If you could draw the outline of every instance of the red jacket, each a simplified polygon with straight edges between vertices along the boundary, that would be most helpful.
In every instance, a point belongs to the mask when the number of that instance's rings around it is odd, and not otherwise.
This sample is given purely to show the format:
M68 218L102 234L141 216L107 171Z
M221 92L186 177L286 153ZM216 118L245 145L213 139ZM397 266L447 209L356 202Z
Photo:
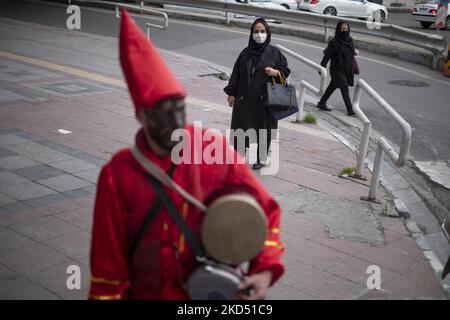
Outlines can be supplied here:
M136 250L131 262L129 255L130 244L152 204L156 196L144 175L145 171L132 156L129 149L125 149L115 154L109 163L104 166L99 177L94 213L93 231L91 249L91 277L90 299L189 299L182 286L195 265L194 256L183 236L175 225L164 207L156 215ZM257 199L267 215L269 227L268 238L262 251L250 264L250 273L256 273L266 269L272 271L272 284L283 274L284 268L280 260L281 255L284 250L279 237L280 209L277 203L253 174L247 164L181 164L177 165L172 179L200 201L206 201L209 195L223 188L230 187L244 188ZM199 237L202 213L169 188L165 188L174 203L187 222L192 231ZM147 148L142 129L136 136L136 144L143 154L167 172L171 163L171 156L157 157ZM218 139L233 156L239 158L223 136L219 134ZM197 145L191 141L192 152L208 145L208 141ZM192 141L194 138L194 126L186 125Z

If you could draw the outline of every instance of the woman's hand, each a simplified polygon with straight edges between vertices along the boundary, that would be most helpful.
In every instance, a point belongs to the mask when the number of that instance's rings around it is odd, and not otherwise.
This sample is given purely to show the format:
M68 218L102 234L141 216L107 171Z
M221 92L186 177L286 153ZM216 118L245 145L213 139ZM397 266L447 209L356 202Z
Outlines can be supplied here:
M237 296L238 299L243 300L261 300L266 298L268 289L270 285L272 278L272 273L267 270L258 273L250 276L246 278L240 283L238 288L241 290L249 290L250 294L248 295L241 293Z
M227 98L229 106L232 107L234 106L235 98L234 96L228 96L228 98Z
M269 76L274 77L278 75L278 70L274 69L270 67L266 67L265 69L265 73Z

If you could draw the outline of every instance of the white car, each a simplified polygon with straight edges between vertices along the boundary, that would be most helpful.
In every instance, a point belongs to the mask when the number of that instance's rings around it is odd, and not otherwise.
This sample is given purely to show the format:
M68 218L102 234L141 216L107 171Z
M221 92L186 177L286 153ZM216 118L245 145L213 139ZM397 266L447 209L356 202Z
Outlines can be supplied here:
M272 0L272 3L280 5L287 9L293 10L297 10L298 8L298 4L296 0Z
M435 23L438 7L439 1L437 0L424 4L420 4L415 6L411 9L411 13L414 20L419 21L422 27L426 29L430 27L431 25ZM450 29L450 6L448 6L447 11L446 26L445 24L446 29Z
M235 2L245 4L249 4L247 5L262 7L270 9L289 9L284 6L280 6L281 2L286 3L290 3L291 1L281 1L277 0L278 1L268 0L235 0ZM292 1L293 2L295 2L296 1ZM280 4L277 3L280 2Z
M302 0L299 4L298 9L323 14L353 18L376 19L378 16L381 21L388 19L388 12L385 6L369 2L366 0Z

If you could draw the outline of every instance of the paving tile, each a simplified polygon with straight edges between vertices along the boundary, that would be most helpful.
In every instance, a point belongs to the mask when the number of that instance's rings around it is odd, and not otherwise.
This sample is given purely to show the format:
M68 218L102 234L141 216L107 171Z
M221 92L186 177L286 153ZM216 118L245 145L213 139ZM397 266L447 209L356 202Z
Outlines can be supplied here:
M8 250L15 249L34 244L34 241L21 235L14 231L4 227L0 227L0 252L6 251Z
M0 263L0 283L4 282L2 281L12 280L16 280L20 278L21 278L21 276L12 270L8 268ZM1 285L0 288L1 290Z
M40 197L46 196L57 193L55 191L41 185L33 182L28 182L30 183L26 183L14 186L0 189L0 191L5 194L11 197L21 201L32 199Z
M424 283L415 281L413 278L403 275L389 282L382 287L387 292L402 299L445 299L446 295L445 294L438 283L430 284L424 284Z
M83 179L96 184L98 182L98 178L101 170L100 166L95 168L75 173L73 174L76 176Z
M388 244L387 243L387 247L395 250L404 255L409 256L416 259L423 259L423 253L418 247L414 239L410 238L412 237L403 236Z
M33 239L37 241L41 241L58 237L58 236L79 230L76 226L52 216L48 216L28 221L20 222L16 224L10 225L9 228L16 231L21 234Z
M339 277L327 272L322 272L314 277L309 279L303 283L301 290L309 294L320 297L322 299L334 299L344 300L353 299L360 296L361 294L366 288L360 285L343 278Z
M81 189L87 192L92 195L95 195L97 191L97 186L95 185L91 185L93 186L86 187Z
M46 206L50 204L51 202L46 198L48 197L38 197L40 198L36 198L24 201L22 203L32 208L38 208Z
M359 300L398 300L400 299L391 294L382 290L373 289L371 290L368 289L367 293L366 293L362 295L357 298Z
M83 208L72 210L56 215L58 218L68 222L81 228L82 229L90 231L92 227L93 217L93 208L91 207L85 207L87 208Z
M0 146L4 147L7 146L12 146L23 143L28 142L28 140L21 138L13 134L0 134Z
M39 165L39 163L33 160L28 158L21 155L15 155L17 156L12 156L8 157L0 158L0 167L7 170L13 170L17 169L30 167L34 166Z
M2 171L4 172L0 172L0 191L1 189L9 187L26 183L30 182L31 181L11 172L7 171Z
M316 300L320 298L302 291L291 286L285 285L278 283L276 283L268 292L267 300Z
M26 141L26 142L15 145L13 145L7 146L8 149L13 151L20 155L29 156L30 154L48 152L53 150L49 148L38 143L31 141Z
M85 300L88 298L90 282L90 272L88 267L72 259L61 264L50 267L29 276L32 280L48 290L55 293L64 299L77 300ZM72 274L67 272L69 266L78 266L80 271L80 289L68 289L67 282Z
M65 192L71 190L83 188L91 185L91 183L81 179L68 174L48 179L40 180L37 182L59 192Z
M75 159L71 159L52 163L51 166L60 170L64 171L68 173L74 173L88 170L97 168L97 166L83 160L74 158Z
M21 277L17 279L1 281L0 290L0 299L3 300L58 300L61 298L56 295L48 290L26 278Z
M30 209L30 206L29 206L23 202L16 202L2 206L2 209L10 213L17 213L25 211Z
M79 189L78 189L67 191L61 194L73 199L76 199L84 197L91 195L92 194L87 191L83 190L85 188Z
M44 242L48 246L74 259L78 259L84 257L90 253L91 233L83 230L62 235Z
M34 244L36 245L24 247L16 250L10 250L0 254L0 263L1 263L20 274L27 276L38 271L63 262L69 259L68 258L55 250L41 244Z
M406 272L411 268L426 258L418 259L410 256L401 254L396 250L390 248L384 247L379 247L375 246L356 256L359 257L358 258L379 266L384 267L392 271L404 274Z
M17 155L16 153L7 149L0 147L0 158L9 157Z
M31 153L26 155L31 158L33 158L32 159L46 164L50 164L56 162L65 160L72 159L72 156L56 151L52 150L51 150L50 151L46 151L37 153Z
M3 205L8 205L16 202L17 200L10 197L4 194L0 193L0 207L5 206Z
M21 169L13 170L13 174L14 173L30 180L36 181L46 179L66 174L62 171L51 167L46 165L37 165L39 166L34 166Z
M352 257L348 259L340 262L326 269L326 271L335 275L341 277L358 284L362 286L366 286L367 280L372 273L367 273L368 268L371 264L365 261ZM380 267L380 272L381 288L384 283L388 282L401 275L398 273L385 268Z
M285 263L286 267L285 273L283 275L279 280L280 283L288 285L293 286L301 282L303 282L312 277L323 271L315 266L309 265L303 262L297 260L298 257L293 256L289 256L290 250L287 250L283 257L283 262Z

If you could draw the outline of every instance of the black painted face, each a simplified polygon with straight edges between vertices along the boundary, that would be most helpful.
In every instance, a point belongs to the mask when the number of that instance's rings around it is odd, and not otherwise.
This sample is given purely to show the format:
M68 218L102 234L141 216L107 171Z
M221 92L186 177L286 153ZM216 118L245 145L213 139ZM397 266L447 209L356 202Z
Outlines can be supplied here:
M172 141L171 137L173 130L184 128L185 122L185 109L184 100L175 99L169 99L161 102L154 108L145 110L145 118L146 124L144 127L148 134L160 147L169 152L172 150L179 141Z

